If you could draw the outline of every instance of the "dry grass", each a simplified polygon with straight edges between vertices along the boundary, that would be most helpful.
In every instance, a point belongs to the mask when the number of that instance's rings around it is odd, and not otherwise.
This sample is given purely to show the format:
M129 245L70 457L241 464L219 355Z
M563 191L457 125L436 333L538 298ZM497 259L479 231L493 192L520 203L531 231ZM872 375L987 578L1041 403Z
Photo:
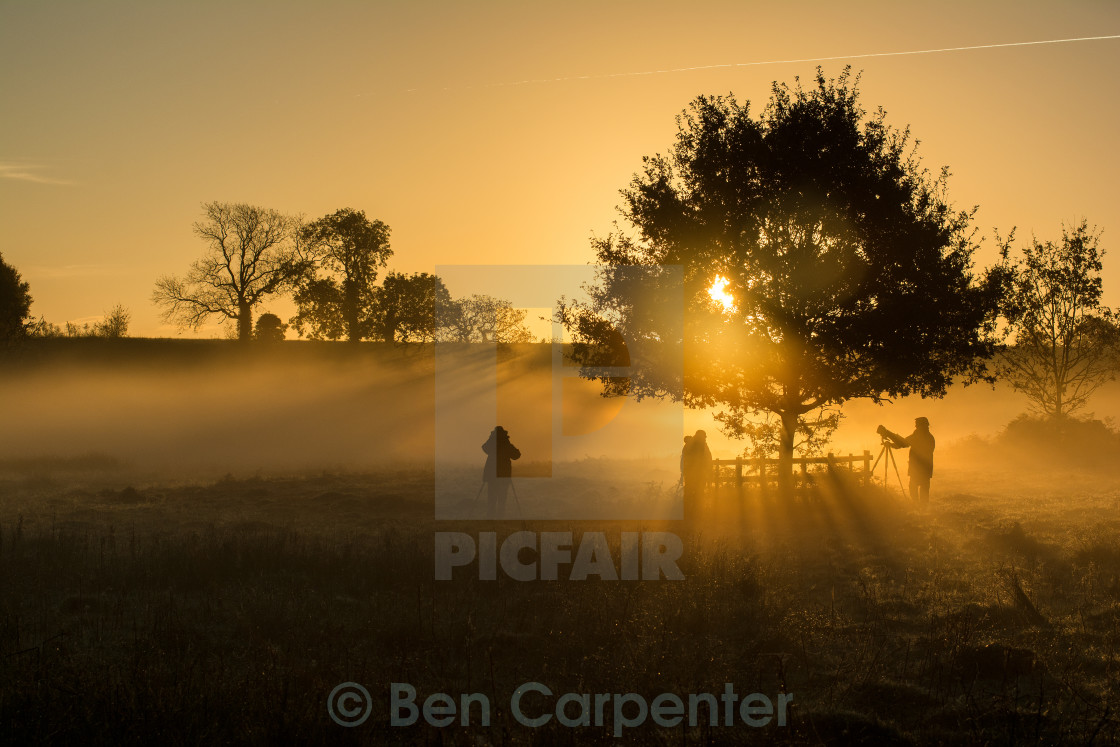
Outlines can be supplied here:
M754 497L727 502L686 540L685 582L547 583L432 581L432 474L405 469L374 474L331 474L223 480L207 485L122 482L110 473L59 473L53 478L8 474L0 515L0 719L7 742L178 743L614 743L607 730L525 729L501 709L516 684L543 681L557 692L717 692L732 681L740 692L795 693L792 726L752 733L724 728L634 729L630 740L648 744L724 744L759 738L776 743L986 743L1107 744L1119 742L1117 648L1120 618L1120 539L1115 480L1068 475L1051 483L1006 476L981 482L968 473L942 474L933 506L924 512L881 490L835 486L793 501ZM388 726L388 682L412 682L421 693L485 691L497 708L492 729ZM333 686L349 679L367 684L375 699L374 717L362 727L347 731L328 720L324 701ZM612 534L637 524L596 525ZM542 521L530 529L562 528Z

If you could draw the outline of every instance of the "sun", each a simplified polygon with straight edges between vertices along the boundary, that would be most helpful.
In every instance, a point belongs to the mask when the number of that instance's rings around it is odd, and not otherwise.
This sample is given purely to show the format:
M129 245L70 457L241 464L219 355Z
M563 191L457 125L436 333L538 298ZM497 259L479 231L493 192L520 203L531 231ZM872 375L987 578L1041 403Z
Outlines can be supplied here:
M728 293L726 289L730 281L721 275L717 275L713 280L711 285L708 290L710 296L713 301L720 305L725 313L730 313L736 309L736 305L734 297Z

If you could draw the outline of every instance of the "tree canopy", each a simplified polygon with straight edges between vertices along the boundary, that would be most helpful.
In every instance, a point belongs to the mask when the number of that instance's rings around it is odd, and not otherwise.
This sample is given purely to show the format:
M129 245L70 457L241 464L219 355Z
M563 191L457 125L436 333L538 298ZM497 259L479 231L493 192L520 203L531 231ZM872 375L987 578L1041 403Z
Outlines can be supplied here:
M22 280L20 273L13 267L5 262L0 254L0 343L18 340L26 336L30 320L30 309L32 301L28 283Z
M293 299L297 307L297 314L289 319L292 326L300 336L315 340L336 340L343 339L347 332L343 307L343 293L337 281L332 278L309 277L302 280L294 292ZM360 318L364 327L372 327L372 312L368 307L362 310ZM362 329L361 336L368 336L370 330Z
M434 342L441 326L438 312L451 304L451 297L445 285L439 277L429 273L416 273L409 275L391 271L384 279L382 286L377 290L374 317L374 329L379 337L386 342Z
M256 320L254 331L254 339L259 342L274 343L284 341L288 325L284 324L278 315L271 313L263 313Z
M890 128L881 109L869 116L859 104L858 80L846 69L838 79L827 81L819 69L813 86L773 84L770 102L756 118L732 96L699 96L678 118L677 140L667 155L650 156L622 194L621 214L631 226L592 241L603 270L588 302L562 308L562 319L579 339L612 347L612 334L628 340L664 338L665 320L633 313L636 298L659 281L654 269L645 285L618 281L618 268L681 266L684 286L684 382L667 379L656 367L637 368L627 385L632 392L674 396L693 407L717 407L726 430L740 436L753 416L769 412L780 419L780 456L791 458L795 433L809 413L856 398L881 399L904 395L941 396L954 380L989 376L983 361L993 352L991 328L999 292L995 277L973 271L972 211L955 211L946 200L947 169L934 176L921 166L908 132ZM582 348L585 362L592 360L593 345Z
M325 276L321 276L316 272L307 277L295 295L298 313L291 321L299 332L315 339L338 339L344 336L352 343L374 335L376 286L379 270L385 267L392 252L389 245L390 228L381 221L368 219L363 211L344 208L305 226L302 231L303 242Z

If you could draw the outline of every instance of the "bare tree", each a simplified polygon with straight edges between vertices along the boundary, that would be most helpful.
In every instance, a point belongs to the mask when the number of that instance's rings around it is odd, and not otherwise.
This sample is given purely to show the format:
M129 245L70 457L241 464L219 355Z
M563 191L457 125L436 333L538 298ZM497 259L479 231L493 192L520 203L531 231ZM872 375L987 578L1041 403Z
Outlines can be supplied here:
M445 322L447 329L445 333L450 340L461 342L479 342L524 343L533 341L531 333L525 324L526 310L513 307L511 301L478 294L452 302L451 312Z
M1061 419L1086 406L1089 396L1104 383L1113 378L1120 354L1120 336L1114 311L1101 305L1103 252L1099 244L1100 233L1082 221L1076 228L1063 227L1061 243L1033 239L1014 263L1008 258L1012 237L1001 243L1008 278L1003 311L1007 346L1000 358L998 374L1030 399L1033 408L1046 417Z
M252 340L253 309L267 297L296 284L310 268L310 263L301 251L298 221L274 210L243 204L211 202L203 204L204 218L193 225L194 233L206 243L206 253L193 263L185 276L163 276L157 282L152 301L164 308L164 319L195 330L211 317L237 322L239 341Z

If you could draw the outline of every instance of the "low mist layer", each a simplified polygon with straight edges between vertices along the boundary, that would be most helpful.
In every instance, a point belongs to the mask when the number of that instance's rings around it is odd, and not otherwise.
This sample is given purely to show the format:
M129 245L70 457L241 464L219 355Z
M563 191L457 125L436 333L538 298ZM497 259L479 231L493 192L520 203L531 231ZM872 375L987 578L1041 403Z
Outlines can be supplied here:
M372 468L389 464L431 466L436 452L436 363L433 348L298 342L246 347L226 341L124 339L39 341L0 365L0 406L5 426L0 433L0 467L95 470L113 467L186 479L250 473ZM671 483L680 443L664 425L680 412L666 402L619 403L596 396L593 384L568 377L561 384L559 433L580 435L578 441L553 440L550 394L553 384L550 347L538 344L497 357L483 348L470 353L479 361L442 381L441 400L461 403L465 425L439 446L441 458L457 471L482 467L481 447L493 422L504 422L525 458L517 465L521 475L549 475L552 463L590 459L654 460L656 481ZM908 434L915 416L927 416L938 442L938 467L988 468L1029 458L1037 469L1047 469L1048 435L1021 426L1017 434L1004 431L1026 409L1026 399L1004 387L954 387L943 400L904 399L889 405L849 402L831 448L838 454L878 451L877 423ZM707 429L715 458L734 458L747 444L722 437L708 412L684 412L683 430ZM1098 417L1118 410L1120 386L1109 384L1093 400ZM1102 429L1098 438L1087 432L1080 437L1105 446L1110 433ZM625 414L625 433L615 432Z
M427 462L431 459L432 359L411 350L364 346L359 351L311 343L293 343L271 348L244 349L231 342L128 340L112 344L42 346L0 371L0 405L8 425L0 436L0 458L13 461L100 454L130 468L186 476L196 472L362 467L388 461Z
M386 465L432 464L436 453L436 360L432 346L287 342L271 346L243 346L230 341L124 339L37 341L0 367L0 406L7 426L0 435L0 467L97 469L113 467L184 478L246 473L373 468ZM450 440L441 444L440 459L464 469L483 463L481 447L493 425L504 421L525 456L520 465L545 475L553 462L603 456L676 460L679 407L660 402L622 403L597 397L593 384L567 376L554 418L552 353L549 345L506 347L499 359L493 346L475 346L464 365L440 370L443 425L451 424ZM552 438L554 420L563 434L579 434L578 443ZM627 418L622 438L616 416L625 409ZM666 430L664 417L675 412L678 420Z

